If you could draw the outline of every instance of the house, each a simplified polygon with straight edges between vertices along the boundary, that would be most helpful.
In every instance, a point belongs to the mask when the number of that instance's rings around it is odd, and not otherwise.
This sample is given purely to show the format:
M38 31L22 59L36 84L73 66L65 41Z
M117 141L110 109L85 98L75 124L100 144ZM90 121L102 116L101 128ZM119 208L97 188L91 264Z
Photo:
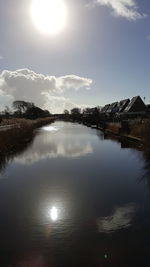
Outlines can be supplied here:
M146 106L140 96L135 96L137 97L133 97L130 101L130 99L121 100L120 102L113 102L115 103L105 105L101 110L102 113L109 114L116 114L118 116L123 116L128 114L129 115L136 115L136 116L142 113L143 114L145 113L148 108Z
M124 110L124 112L129 112L127 113L135 112L133 113L138 112L145 112L146 110L146 106L140 96L136 96L135 98L134 96Z
M146 110L147 114L150 114L150 104L146 105Z
M120 101L118 107L118 113L119 113L123 112L130 102L130 99L127 99Z
M101 110L102 113L107 113L107 111L110 106L110 104L108 104L104 106Z
M118 110L118 102L113 102L115 103L110 104L109 109L108 107L107 113L116 113Z
M124 110L129 103L131 101L128 99L124 99L126 100L123 100L119 102L113 102L115 103L105 105L101 110L102 113L116 113L120 112L119 113L124 111Z

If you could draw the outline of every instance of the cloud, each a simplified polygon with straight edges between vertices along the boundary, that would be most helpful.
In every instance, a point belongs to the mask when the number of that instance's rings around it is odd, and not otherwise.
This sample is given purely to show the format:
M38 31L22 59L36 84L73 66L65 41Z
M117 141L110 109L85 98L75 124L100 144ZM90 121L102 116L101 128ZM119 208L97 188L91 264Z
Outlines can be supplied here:
M113 10L113 14L116 16L119 16L124 17L129 20L132 21L137 21L135 20L140 19L146 16L146 14L142 14L137 11L138 7L135 1L136 0L95 0L95 4L104 5L102 6L107 6Z
M1 110L4 110L6 106L10 106L13 100L13 97L11 95L7 94L5 94L1 89L0 91L0 104Z
M4 58L2 57L4 56L0 55L0 60Z
M31 101L42 108L47 106L48 110L52 106L58 101L62 103L63 102L66 109L67 104L68 106L72 106L72 103L69 104L69 99L66 99L60 96L64 91L72 89L73 90L78 90L82 88L87 89L91 86L93 80L75 75L68 75L59 77L47 75L40 74L28 69L19 69L15 71L11 71L5 70L0 74L0 89L6 97L8 95L15 100Z
M76 107L83 109L87 107L88 106L84 104L80 105L77 104L71 101L69 100L71 99L61 96L55 96L48 93L43 93L44 97L45 95L45 100L44 109L46 109L50 110L51 113L55 111L56 114L59 114L66 109L69 110L70 110Z

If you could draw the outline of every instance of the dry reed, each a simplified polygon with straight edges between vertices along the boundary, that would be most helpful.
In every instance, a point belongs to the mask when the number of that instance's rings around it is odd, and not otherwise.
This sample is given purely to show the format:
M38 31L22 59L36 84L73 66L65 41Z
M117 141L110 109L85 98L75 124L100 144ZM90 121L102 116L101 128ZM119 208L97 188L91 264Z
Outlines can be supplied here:
M23 145L31 140L34 136L34 129L35 129L42 126L47 124L53 122L54 119L52 118L45 118L41 119L33 120L17 119L12 119L10 124L8 120L6 125L4 126L13 125L13 127L9 129L0 131L0 154L5 154L9 153L10 154L17 150L19 146Z

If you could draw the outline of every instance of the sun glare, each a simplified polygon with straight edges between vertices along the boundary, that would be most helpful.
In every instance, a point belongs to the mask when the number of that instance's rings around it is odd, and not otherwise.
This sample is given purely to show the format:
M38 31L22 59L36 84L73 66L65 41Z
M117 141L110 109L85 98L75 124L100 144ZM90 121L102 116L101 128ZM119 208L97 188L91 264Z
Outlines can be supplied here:
M34 24L37 29L44 33L49 34L56 34L60 32L64 27L66 23L67 17L67 9L65 4L63 0L32 0L31 7L31 16Z
M58 217L58 209L56 207L52 207L52 208L49 213L50 217L52 220L53 221L57 221Z

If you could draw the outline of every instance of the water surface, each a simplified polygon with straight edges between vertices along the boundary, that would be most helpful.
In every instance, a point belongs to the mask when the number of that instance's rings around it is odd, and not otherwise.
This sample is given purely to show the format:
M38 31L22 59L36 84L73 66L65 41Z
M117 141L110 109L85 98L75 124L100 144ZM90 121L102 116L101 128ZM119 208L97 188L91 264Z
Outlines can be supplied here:
M127 147L116 141L105 139L102 132L76 124L56 121L57 122L37 130L36 135L32 143L19 154L6 161L1 163L0 184L0 266L7 267L13 266L24 267L49 267L106 266L150 266L149 252L150 248L150 207L149 178L150 162L148 157L141 152Z

